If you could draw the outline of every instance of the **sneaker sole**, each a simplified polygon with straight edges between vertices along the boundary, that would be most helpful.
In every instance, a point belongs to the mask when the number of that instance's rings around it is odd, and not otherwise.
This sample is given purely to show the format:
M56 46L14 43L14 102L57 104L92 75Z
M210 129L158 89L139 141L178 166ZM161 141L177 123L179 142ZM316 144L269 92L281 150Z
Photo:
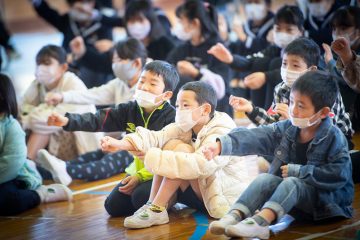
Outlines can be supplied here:
M137 229L148 228L152 226L154 226L166 224L169 222L169 219L166 219L165 221L153 223L148 225L143 225L141 226L137 224L131 223L133 222L127 223L125 219L124 223L124 227L132 229Z
M60 183L66 186L68 186L72 181L72 180L66 177L61 178L57 175L54 167L51 162L47 159L51 156L48 156L48 153L40 150L38 153L38 162L40 165L42 167L49 171L52 175L53 176L53 180L57 183Z
M229 237L236 237L251 238L267 239L271 238L269 234L257 236L246 236L240 235L228 228L225 231L225 235Z

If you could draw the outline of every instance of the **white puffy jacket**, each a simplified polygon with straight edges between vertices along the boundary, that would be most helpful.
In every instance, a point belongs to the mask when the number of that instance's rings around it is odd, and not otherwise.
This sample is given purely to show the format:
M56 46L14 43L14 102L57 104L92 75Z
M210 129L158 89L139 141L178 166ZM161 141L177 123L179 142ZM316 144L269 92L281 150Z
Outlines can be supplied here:
M227 134L232 129L236 127L234 121L225 113L219 112L215 112L213 119L206 125L201 130L198 134L195 142L192 142L191 135L191 131L184 132L178 127L176 123L171 124L159 131L153 131L140 127L137 128L135 133L127 135L126 138L139 150L146 152L144 162L147 169L155 174L173 179L198 179L201 193L206 207L211 217L220 218L229 211L231 205L235 202L242 192L256 176L259 173L255 156L239 157L217 157L212 160L208 161L202 153L202 147L207 143L211 143L215 142L217 137ZM193 153L187 153L167 151L161 149L170 139L179 139L193 146L196 151Z

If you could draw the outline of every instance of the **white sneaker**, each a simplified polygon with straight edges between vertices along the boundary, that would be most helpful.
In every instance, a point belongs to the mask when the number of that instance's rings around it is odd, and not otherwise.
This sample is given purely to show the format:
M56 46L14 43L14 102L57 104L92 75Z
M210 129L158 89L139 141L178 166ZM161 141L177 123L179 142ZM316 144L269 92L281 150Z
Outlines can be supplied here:
M71 201L72 199L72 192L69 188L64 185L60 184L52 184L50 185L41 185L36 191L39 195L42 203L47 203L61 201Z
M227 227L226 226L225 232L227 236L232 237L239 237L252 238L269 239L270 235L270 233L269 226L262 226L258 225L254 219L250 218L246 218L246 219L242 221L235 225L231 225Z
M209 229L212 234L221 235L225 233L225 228L229 226L230 225L234 225L238 223L240 221L232 214L227 214L219 220L211 222L209 226Z
M68 173L66 169L66 164L63 160L59 159L52 155L46 150L45 149L41 149L40 151L39 149L37 156L37 160L36 160L39 165L49 171L52 175L54 181L58 183L60 183L67 186L72 182L72 178L71 177Z
M124 223L124 227L128 228L132 228L136 229L141 228L145 228L150 227L154 225L160 225L165 224L169 222L169 219L168 214L166 209L161 212L158 213L153 211L148 208L150 207L147 207L143 208L139 208L142 210L134 213L134 215L125 218Z

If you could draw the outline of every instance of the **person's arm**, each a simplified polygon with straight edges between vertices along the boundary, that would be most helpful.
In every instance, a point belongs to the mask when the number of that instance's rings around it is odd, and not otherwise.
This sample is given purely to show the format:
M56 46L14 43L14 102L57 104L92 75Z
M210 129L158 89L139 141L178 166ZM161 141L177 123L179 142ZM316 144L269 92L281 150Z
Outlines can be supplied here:
M65 28L65 24L69 22L65 21L65 18L67 18L67 15L61 15L56 11L49 6L45 0L32 0L32 3L37 14L45 20L56 28L61 32L63 32Z
M27 152L26 147L25 138L25 134L16 120L12 120L7 127L5 131L4 137L3 148L0 154L0 184L6 182L10 181L16 178L18 174L20 169L24 166Z
M65 116L68 120L67 124L63 128L64 130L69 131L76 131L99 132L104 132L125 131L127 126L126 121L128 118L127 114L129 113L128 109L130 104L120 104L114 108L104 109L98 110L94 115L93 113L77 114L66 113Z
M337 68L341 73L344 79L349 86L350 87L354 90L358 92L360 92L360 56L353 53L353 57L351 61L346 65L344 66L343 62L339 59L336 63Z
M327 154L327 163L318 165L308 164L304 165L292 164L288 164L288 176L296 177L303 180L308 184L320 189L329 190L335 190L341 188L348 182L351 177L351 162L349 154L347 149L345 137L340 136L342 137L332 142L334 143L330 146ZM340 131L337 132L342 135Z
M268 114L268 112L262 108L254 106L253 105L253 110L250 112L245 114L247 115L247 116L254 124L259 125L267 125L276 122L278 122L281 116L278 114L274 114L272 115Z

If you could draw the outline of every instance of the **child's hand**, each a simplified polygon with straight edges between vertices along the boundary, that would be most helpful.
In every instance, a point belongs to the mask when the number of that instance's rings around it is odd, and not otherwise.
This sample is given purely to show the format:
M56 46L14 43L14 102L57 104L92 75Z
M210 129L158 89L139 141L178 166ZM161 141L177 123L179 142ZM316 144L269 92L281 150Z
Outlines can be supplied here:
M287 178L288 176L288 165L284 165L280 167L280 168L282 172L282 176L283 178Z
M221 143L219 142L215 142L217 143L210 143L205 145L202 151L203 154L207 160L211 160L215 157L219 155L220 155L221 151Z
M333 55L331 51L331 49L329 45L325 43L323 43L322 46L324 50L324 58L327 65L333 58Z
M289 112L288 114L289 109L287 104L281 103L277 103L275 107L275 111L276 113L281 115L280 120L289 119Z
M253 107L251 103L251 102L244 98L238 97L231 95L229 99L229 103L233 108L236 111L242 112L246 112L249 113L253 111Z
M107 152L116 152L122 150L121 147L122 140L120 140L113 138L109 136L106 136L101 139L100 143L102 151Z
M78 36L76 37L70 41L70 48L73 55L75 56L75 60L80 58L84 55L86 51L86 47L83 38L80 36Z
M55 106L62 102L63 100L63 95L60 93L54 93L51 92L47 93L45 97L45 101L48 105L52 105Z
M230 51L221 43L217 43L217 44L211 47L207 52L207 53L212 55L216 57L216 58L222 62L229 64L233 62L233 57Z
M199 71L192 63L188 61L182 60L177 63L177 69L179 73L179 74L189 76L193 78L196 78L199 73Z
M349 41L345 38L344 37L340 37L338 38L332 42L331 47L334 52L339 56L344 64L345 65L351 61L352 57L352 52L351 50Z
M265 83L266 79L266 77L264 73L262 72L255 72L253 73L248 75L244 78L244 82L245 86L253 90L261 88Z
M138 177L136 176L126 176L121 182L124 186L119 187L119 189L118 190L123 193L128 195L132 195L131 194L135 188L139 183L140 181Z
M69 119L68 118L61 115L55 112L53 112L48 118L47 124L50 126L55 126L62 127L67 125L69 121Z

